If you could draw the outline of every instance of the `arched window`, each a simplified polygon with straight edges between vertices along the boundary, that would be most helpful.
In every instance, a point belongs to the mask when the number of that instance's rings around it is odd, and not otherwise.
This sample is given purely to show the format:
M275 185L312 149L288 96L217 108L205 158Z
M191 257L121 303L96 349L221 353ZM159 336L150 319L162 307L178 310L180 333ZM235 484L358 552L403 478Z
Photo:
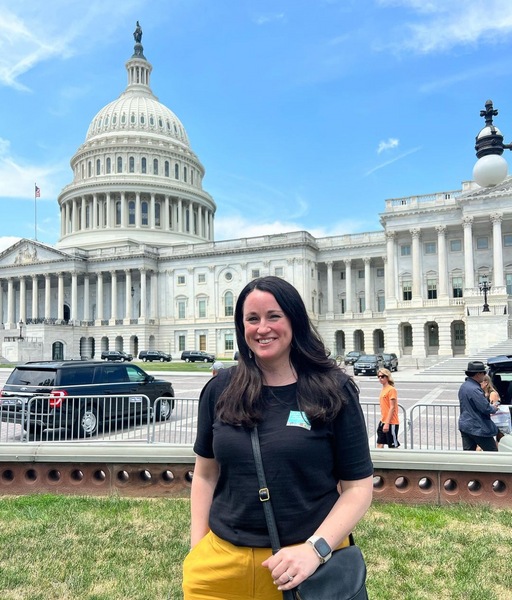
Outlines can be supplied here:
M113 125L116 125L117 123L117 114L114 114L113 119L112 118Z
M179 180L179 166L176 162L175 167L175 179L178 180Z
M117 171L118 173L122 173L122 157L118 157L117 160Z
M155 225L156 227L160 227L161 225L161 204L159 203L155 203Z
M144 201L141 205L142 211L142 225L148 226L148 203Z
M84 178L85 174L84 168L85 170L84 164L82 164L81 167L81 171L82 179Z
M169 162L167 161L165 161L164 172L166 177L169 177Z
M129 225L135 225L135 203L134 201L130 201L128 207L129 205Z
M150 119L150 125L153 126L154 126L154 118L151 114Z
M88 205L86 205L86 225L85 223L86 228L90 228L90 206Z
M96 175L100 175L101 169L101 164L99 159L97 159L96 164Z
M130 173L134 173L134 157L130 157L129 160L129 171Z
M194 183L194 170L191 170L190 174L191 178L191 185L195 184Z
M90 160L88 163L88 177L91 177L92 175L92 163Z
M130 122L131 120L131 124L135 124L135 115L133 112L131 115Z
M158 123L160 128L163 128L163 122L161 118L159 118Z
M184 181L187 182L187 169L186 165L183 169L183 173Z
M224 296L224 307L225 317L229 317L233 316L234 300L233 293L229 291L227 291Z
M190 212L188 208L186 211L186 232L190 232Z
M123 113L121 119L121 124L125 124L126 122L126 115L127 114Z
M147 162L145 157L144 156L141 160L141 173L145 174L147 171Z
M141 124L144 124L145 122L145 118L144 114L141 114L140 116L140 120Z
M155 175L158 175L158 159L154 159L153 164L153 171Z
M116 225L121 225L121 203L122 202L118 201L115 203L116 215Z
M174 125L174 130L175 134L179 133L177 132L177 128L175 124Z
M109 174L111 173L111 159L109 158L107 158L106 163L106 173Z
M170 203L169 208L169 228L172 228L173 226L173 210L172 203Z
M106 116L105 121L105 127L107 127L109 123L109 116Z

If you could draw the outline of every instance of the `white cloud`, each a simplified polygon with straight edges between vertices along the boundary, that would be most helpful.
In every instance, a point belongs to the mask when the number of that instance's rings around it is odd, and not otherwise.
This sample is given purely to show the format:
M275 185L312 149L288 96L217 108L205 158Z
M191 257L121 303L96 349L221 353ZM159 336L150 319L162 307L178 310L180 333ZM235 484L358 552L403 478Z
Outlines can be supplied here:
M385 167L414 153L420 150L423 147L416 147L396 157L377 166L373 168L365 173L365 177L380 169Z
M0 197L11 198L34 199L35 183L41 190L41 201L48 200L53 201L63 186L66 178L69 180L68 163L53 165L34 165L12 155L10 141L0 138ZM60 177L56 177L59 173Z
M413 51L420 54L426 54L434 52L443 52L460 45L472 45L480 43L500 41L512 34L512 3L508 0L434 0L427 1L419 0L376 0L381 6L404 7L416 13L416 20L405 25L406 31L400 31L400 41L393 44L397 49Z
M0 252L2 252L6 249L20 240L21 238L13 236L0 236Z
M261 25L272 22L282 20L286 17L284 13L278 13L276 14L264 14L253 16L253 20L257 25Z
M377 151L379 154L384 151L387 150L398 147L399 143L399 140L395 138L389 138L387 142L382 140L379 144Z

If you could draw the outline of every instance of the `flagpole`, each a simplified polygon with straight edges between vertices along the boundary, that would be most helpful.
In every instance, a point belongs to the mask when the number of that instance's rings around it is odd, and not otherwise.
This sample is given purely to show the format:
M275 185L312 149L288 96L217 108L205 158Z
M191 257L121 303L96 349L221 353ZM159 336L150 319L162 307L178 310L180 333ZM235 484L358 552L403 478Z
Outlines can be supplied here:
M34 205L35 211L35 241L37 241L37 184L35 184L34 192L35 196L35 201Z

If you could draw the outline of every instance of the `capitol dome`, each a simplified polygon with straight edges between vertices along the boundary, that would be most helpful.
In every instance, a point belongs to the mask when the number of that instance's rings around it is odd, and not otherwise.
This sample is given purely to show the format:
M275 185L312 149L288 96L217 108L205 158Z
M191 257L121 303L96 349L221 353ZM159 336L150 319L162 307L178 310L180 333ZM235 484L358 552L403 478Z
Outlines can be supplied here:
M125 64L128 76L128 85L118 98L101 109L92 120L83 143L70 161L74 176L73 182L63 189L58 199L61 210L61 235L57 247L97 248L143 244L160 247L181 243L195 243L213 240L213 223L216 206L212 198L202 187L204 167L192 151L186 130L176 115L159 101L150 88L152 66L144 56L141 42L142 34L141 29L133 35L136 42L133 55Z

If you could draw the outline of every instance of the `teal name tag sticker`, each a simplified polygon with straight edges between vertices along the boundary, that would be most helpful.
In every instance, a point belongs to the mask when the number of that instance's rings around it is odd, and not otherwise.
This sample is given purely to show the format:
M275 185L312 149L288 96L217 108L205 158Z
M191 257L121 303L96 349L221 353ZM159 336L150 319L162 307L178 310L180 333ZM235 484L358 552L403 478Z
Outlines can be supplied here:
M307 417L303 412L299 411L290 411L289 417L286 425L289 426L300 427L309 430L311 429L311 425Z

